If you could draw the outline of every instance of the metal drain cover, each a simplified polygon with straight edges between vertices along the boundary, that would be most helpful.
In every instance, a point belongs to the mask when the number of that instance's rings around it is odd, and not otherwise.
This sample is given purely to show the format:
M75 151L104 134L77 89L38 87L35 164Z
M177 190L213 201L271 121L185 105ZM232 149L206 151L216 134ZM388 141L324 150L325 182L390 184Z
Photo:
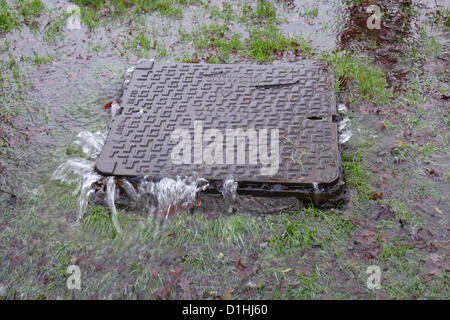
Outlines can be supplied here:
M212 181L220 181L232 174L240 186L247 187L253 191L268 190L275 185L277 190L299 187L334 186L340 179L340 158L337 126L332 117L337 116L333 77L324 65L318 62L306 60L295 64L283 65L224 65L145 62L137 66L122 99L122 112L114 118L105 144L96 164L97 170L104 175L127 176L152 176L156 179L168 176L182 176L197 175Z

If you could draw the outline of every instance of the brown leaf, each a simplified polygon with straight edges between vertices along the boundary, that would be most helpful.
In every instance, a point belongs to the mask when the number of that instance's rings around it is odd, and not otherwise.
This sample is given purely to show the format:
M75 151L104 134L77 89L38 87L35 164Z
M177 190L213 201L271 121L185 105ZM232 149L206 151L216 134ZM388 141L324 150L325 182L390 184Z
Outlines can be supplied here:
M440 210L440 208L436 206L434 209L438 214L443 215L445 214Z
M375 232L367 230L361 232L356 235L355 236L357 242L358 242L362 245L363 249L364 257L368 260L376 259L378 256L380 252L381 247L378 241L378 234Z
M240 259L237 259L236 262L237 267L240 269L245 269L248 268L244 265L242 263Z
M175 232L171 232L173 233L168 234L168 237L175 238Z
M170 293L175 287L177 281L182 271L182 268L179 268L175 271L170 273L171 277L170 279L165 286L156 292L154 296L154 299L159 300L168 298Z
M382 199L383 197L383 192L379 192L381 193L376 193L372 194L372 198L373 200Z
M378 130L379 131L381 132L382 131L386 128L384 124L380 122L376 125L376 126Z

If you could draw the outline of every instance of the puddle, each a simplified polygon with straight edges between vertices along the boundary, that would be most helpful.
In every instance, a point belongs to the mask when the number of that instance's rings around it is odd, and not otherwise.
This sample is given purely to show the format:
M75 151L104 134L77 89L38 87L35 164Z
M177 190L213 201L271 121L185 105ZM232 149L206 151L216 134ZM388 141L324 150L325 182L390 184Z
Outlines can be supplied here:
M289 9L285 16L287 20L287 24L282 24L280 28L284 34L300 34L305 38L311 40L311 44L314 48L331 52L338 48L339 44L337 39L342 27L342 19L346 13L344 0L332 1L334 0L321 0L317 1L311 0L306 1L302 0L296 0L292 1L288 1L287 5Z

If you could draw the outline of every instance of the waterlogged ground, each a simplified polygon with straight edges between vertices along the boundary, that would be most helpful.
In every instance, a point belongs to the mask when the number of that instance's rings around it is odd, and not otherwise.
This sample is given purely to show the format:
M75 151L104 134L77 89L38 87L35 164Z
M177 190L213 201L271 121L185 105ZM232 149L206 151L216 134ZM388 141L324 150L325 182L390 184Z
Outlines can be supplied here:
M366 1L255 1L239 2L187 0L124 1L75 0L81 9L82 29L68 30L67 1L0 1L0 295L9 299L181 299L347 299L449 299L448 273L450 192L449 110L449 8L436 1L383 0L381 30L367 30ZM125 208L118 209L122 234L115 233L108 207L92 203L80 228L72 227L78 214L76 185L51 181L52 172L66 159L84 155L71 144L80 131L104 131L112 117L103 105L120 97L125 70L142 58L200 63L292 63L305 57L328 60L335 73L339 101L347 106L353 136L342 148L348 200L336 209L324 211L311 208L268 215L181 213L164 232L141 214ZM81 268L81 290L67 290L67 267L73 264ZM368 266L378 266L381 271L381 289L368 289Z

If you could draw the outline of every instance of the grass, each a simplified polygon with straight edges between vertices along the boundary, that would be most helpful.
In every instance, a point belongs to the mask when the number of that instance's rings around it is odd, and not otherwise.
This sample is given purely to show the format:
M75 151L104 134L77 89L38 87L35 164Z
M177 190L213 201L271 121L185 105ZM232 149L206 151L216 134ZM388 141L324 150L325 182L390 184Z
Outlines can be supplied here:
M258 0L256 8L256 10L252 12L252 17L255 18L262 18L270 21L276 17L276 8L272 5L270 1L266 0Z
M245 42L245 49L244 54L252 58L258 62L265 62L273 59L273 54L278 51L295 50L301 49L302 46L310 52L310 47L307 46L307 42L298 40L299 39L284 36L272 23L261 28L259 27L254 27L249 30L250 36Z
M371 176L370 172L366 167L367 165L363 158L362 152L358 151L353 153L343 153L342 156L343 166L346 184L351 188L355 189L358 193L358 197L361 197L366 199L370 199L375 190L372 186L370 182Z
M402 144L395 149L395 154L401 159L406 161L410 161L414 163L418 163L425 162L429 161L431 157L435 152L442 151L442 148L434 146L429 143L422 147L412 144L408 144L404 143L406 144Z
M312 18L316 18L318 15L318 11L319 13L318 7L314 7L310 8L304 8L304 10L299 12L299 15L305 17Z
M335 73L336 83L335 87L338 92L342 90L350 82L354 82L356 87L352 89L351 95L354 102L365 100L368 100L380 104L386 103L389 99L393 97L392 91L388 86L383 70L373 64L369 57L365 56L359 56L354 53L346 51L340 51L333 54L322 55L322 58L330 62Z
M114 227L110 213L109 209L104 207L93 206L89 208L90 212L89 214L83 221L83 228L85 228L87 232L91 232L94 234L98 234L102 237L113 239L118 235ZM122 216L118 213L118 220L121 227L126 223Z
M44 4L39 0L21 0L15 1L15 4L11 6L4 0L0 0L0 33L5 33L17 28L20 29L22 25L26 25L32 28L36 28L39 24L37 18L44 12L46 8Z
M7 4L5 0L1 0L0 3L0 32L4 33L9 31L19 26L18 23L17 18L17 13L12 7Z
M48 26L46 26L46 28L44 32L44 39L49 42L54 43L55 41L64 39L64 30L67 19L71 14L67 12L62 12L62 13L54 11L48 14L50 14L50 22ZM53 16L52 18L52 14L54 14Z
M200 3L199 1L177 0L129 0L125 2L122 0L72 0L72 2L80 7L81 11L81 17L84 23L91 29L100 25L106 17L110 19L126 17L135 14L135 15L146 14L153 12L157 12L165 17L171 17L182 18L182 11L180 4L184 5L189 4Z
M218 52L212 56L213 59L217 59L218 61L227 62L231 53L238 50L242 49L242 43L239 34L234 34L230 32L230 28L225 24L212 23L212 24L206 26L202 26L192 33L192 35L182 32L181 37L184 41L192 39L194 47L198 49L205 49L213 46Z
M138 56L146 56L152 49L152 45L150 41L147 37L145 32L141 31L138 35L134 37L131 44L132 48L136 50Z

